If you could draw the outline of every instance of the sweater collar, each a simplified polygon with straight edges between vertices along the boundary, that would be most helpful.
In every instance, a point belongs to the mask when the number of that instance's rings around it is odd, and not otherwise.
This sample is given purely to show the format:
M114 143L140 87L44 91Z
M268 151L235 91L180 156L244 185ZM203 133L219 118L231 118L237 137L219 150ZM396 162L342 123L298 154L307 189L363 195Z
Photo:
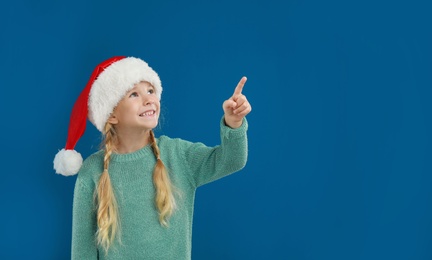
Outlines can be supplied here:
M131 161L140 159L147 158L150 156L154 157L153 151L151 145L149 144L136 151L129 153L123 154L113 153L111 156L111 161L121 162L126 161Z

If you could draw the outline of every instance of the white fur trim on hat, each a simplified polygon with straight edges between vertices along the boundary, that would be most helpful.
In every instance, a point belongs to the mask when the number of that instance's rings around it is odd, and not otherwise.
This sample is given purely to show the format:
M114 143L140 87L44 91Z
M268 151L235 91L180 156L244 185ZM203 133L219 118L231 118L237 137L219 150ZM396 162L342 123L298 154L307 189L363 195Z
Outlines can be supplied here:
M90 120L98 130L102 132L106 122L116 106L128 91L132 89L134 85L142 81L148 82L155 88L156 94L160 100L162 92L162 87L160 79L158 75L147 63L140 59L132 57L128 57L115 62L102 71L91 87L88 104L89 111L88 115Z
M70 176L74 175L78 172L81 167L83 160L82 155L77 152L74 150L69 150L61 149L56 155L54 159L54 168L56 171L56 173L66 176Z

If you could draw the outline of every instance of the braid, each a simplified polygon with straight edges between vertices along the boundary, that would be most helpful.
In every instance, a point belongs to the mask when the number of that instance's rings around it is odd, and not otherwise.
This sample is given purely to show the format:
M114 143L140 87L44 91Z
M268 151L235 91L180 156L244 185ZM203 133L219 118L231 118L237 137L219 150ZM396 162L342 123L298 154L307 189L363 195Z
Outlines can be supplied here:
M167 220L172 214L175 208L175 200L173 194L173 187L169 177L165 166L160 157L160 151L157 145L153 131L150 131L150 141L154 154L156 158L156 165L153 174L153 180L156 190L156 194L155 203L157 208L159 212L159 222L164 226L168 226Z
M105 250L106 253L113 242L119 229L118 212L117 204L108 171L111 155L114 149L116 142L116 136L111 124L107 123L104 130L104 142L105 146L104 165L104 170L99 180L97 188L97 197L98 201L97 214L97 223L98 227L97 236L97 241Z

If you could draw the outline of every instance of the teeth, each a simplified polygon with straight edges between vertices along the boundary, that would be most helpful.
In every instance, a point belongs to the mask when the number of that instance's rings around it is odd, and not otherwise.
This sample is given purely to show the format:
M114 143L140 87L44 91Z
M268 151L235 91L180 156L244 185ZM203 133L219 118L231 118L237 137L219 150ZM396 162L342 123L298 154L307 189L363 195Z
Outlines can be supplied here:
M149 111L147 112L143 113L139 116L149 116L154 114L154 111Z

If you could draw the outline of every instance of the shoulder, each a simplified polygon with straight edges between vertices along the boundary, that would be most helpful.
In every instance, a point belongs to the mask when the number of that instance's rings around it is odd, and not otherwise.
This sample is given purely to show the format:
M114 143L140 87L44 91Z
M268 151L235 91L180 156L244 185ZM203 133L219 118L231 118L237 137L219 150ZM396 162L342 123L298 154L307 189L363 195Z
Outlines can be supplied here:
M179 138L173 138L163 135L157 139L158 145L161 151L163 150L165 151L167 150L180 152L178 151L184 151L193 146L205 146L203 143L199 142L193 142Z
M158 139L158 146L160 150L163 157L169 161L174 162L183 163L192 152L193 155L193 151L200 147L207 147L203 143L195 142L188 141L180 138L171 138L167 136L160 136Z
M170 147L171 149L174 145L174 147L179 147L191 144L191 142L184 140L180 138L172 138L165 135L162 135L157 138L157 141L159 148L166 147Z
M97 181L103 170L103 160L104 154L103 150L99 150L99 151L94 153L84 160L83 164L80 169L78 173L77 181L82 182L80 183L88 184L97 182Z

